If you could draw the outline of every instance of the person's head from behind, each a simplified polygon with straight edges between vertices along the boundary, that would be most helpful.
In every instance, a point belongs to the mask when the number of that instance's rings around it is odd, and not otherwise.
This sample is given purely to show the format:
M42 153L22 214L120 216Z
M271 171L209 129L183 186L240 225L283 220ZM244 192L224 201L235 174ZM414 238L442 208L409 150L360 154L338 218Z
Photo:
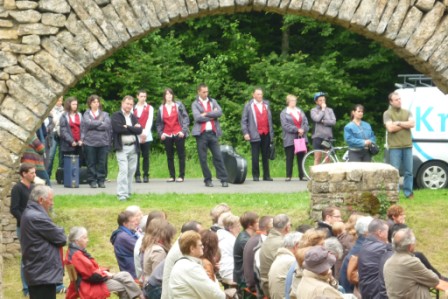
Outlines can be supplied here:
M218 243L218 238L216 233L210 230L204 230L200 232L202 244L203 246L203 254L202 258L204 258L211 262L214 266L218 261L216 259L218 255L219 248Z
M36 202L44 208L47 213L49 213L50 212L52 208L54 203L53 198L54 196L53 191L50 186L42 185L36 185L32 190L30 194L30 198L29 199L35 202Z
M257 213L249 211L246 211L239 219L239 220L244 231L245 230L251 230L254 232L258 230L259 228L259 217Z
M282 234L285 235L290 232L291 223L289 217L285 214L278 214L280 215L276 215L273 219L273 228L275 229Z
M181 228L181 233L187 232L188 231L192 231L199 232L202 230L202 226L200 222L196 221L192 220L194 221L189 221L183 224Z
M415 251L416 239L411 229L407 228L403 228L397 231L396 231L394 235L393 234L392 244L395 251L401 253L405 253L407 252L412 253Z
M273 217L268 215L264 216L262 216L259 220L259 231L263 232L266 234L268 234L270 230L273 226Z
M212 224L217 224L218 222L218 220L221 215L222 214L226 212L230 212L231 209L230 208L226 203L221 203L212 208L212 209L210 212L210 216L212 220Z
M362 236L366 236L368 232L368 228L373 219L371 216L361 216L356 222L355 227L356 233L358 237Z
M326 237L326 232L322 230L318 230L313 228L308 230L303 234L298 247L302 248L319 245L323 245L324 241Z
M387 243L388 231L388 225L383 220L377 219L373 219L369 225L368 228L369 235L370 235L385 243Z
M345 224L345 230L346 230L348 234L355 236L356 234L355 225L358 219L362 217L362 215L358 213L355 212L350 215L346 223Z
M86 228L78 226L76 226L71 228L69 234L68 238L68 242L75 245L81 249L85 249L87 247L88 243L88 234Z
M341 211L338 209L340 208L329 206L331 207L325 207L322 211L322 221L331 225L336 222L341 222L342 220Z
M33 182L36 176L36 171L35 166L29 163L22 163L19 168L19 173L22 179L23 180L30 184Z
M319 275L326 275L330 273L332 268L336 261L336 257L322 246L314 246L309 249L305 254L303 265L305 269Z
M179 239L179 244L180 250L183 255L187 255L199 258L203 255L203 247L200 234L194 231L187 231L181 235Z
M323 247L329 251L331 253L339 260L342 258L343 254L343 247L342 245L336 237L329 237L331 238L326 238L324 241Z
M387 211L387 217L395 223L398 224L404 224L406 216L403 207L397 204L394 204L389 207Z
M64 110L69 113L74 113L78 112L78 101L76 97L68 97L65 102L64 105Z
M166 220L161 218L156 218L151 221L149 225L146 229L144 237L142 244L141 251L143 251L154 244L158 244L164 247L167 252L171 248L171 244L176 232L176 230L173 225Z
M136 217L134 213L129 211L127 211L125 210L118 215L117 222L119 226L122 226L132 231L134 231L138 225L136 221Z
M226 216L228 217L224 217L223 222L224 229L228 231L235 236L237 236L241 230L241 226L240 224L239 217L235 215L231 214L229 215Z
M146 227L149 226L149 225L152 220L160 218L161 219L167 219L166 213L162 211L156 210L152 210L154 211L149 212L146 223Z
M299 243L301 239L303 234L299 232L293 232L286 234L284 238L283 239L283 247L290 250L293 254L299 247Z
M339 236L347 231L345 229L345 224L342 222L337 222L331 225L333 226L331 227L333 235L335 236Z

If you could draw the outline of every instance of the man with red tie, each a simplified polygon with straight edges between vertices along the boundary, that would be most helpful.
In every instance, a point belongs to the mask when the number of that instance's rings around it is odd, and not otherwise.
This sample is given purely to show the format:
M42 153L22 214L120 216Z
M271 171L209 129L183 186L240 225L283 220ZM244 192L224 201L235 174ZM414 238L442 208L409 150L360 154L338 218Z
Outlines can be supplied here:
M218 139L222 134L218 118L222 116L222 110L216 100L208 97L208 86L202 83L198 86L197 91L198 94L195 100L192 104L192 110L194 121L192 132L192 134L196 139L198 153L200 163L204 178L205 187L213 187L212 180L212 176L207 163L207 149L210 149L213 157L213 163L217 172L217 176L220 180L223 187L228 187L228 177L221 153Z
M263 173L263 181L271 181L273 180L270 175L269 164L269 154L271 143L274 142L272 119L271 111L269 107L269 102L263 99L263 92L261 88L256 88L253 93L253 98L245 105L242 116L241 125L245 141L250 141L252 158L252 173L254 181L259 181L260 172L259 163L260 150L261 150Z

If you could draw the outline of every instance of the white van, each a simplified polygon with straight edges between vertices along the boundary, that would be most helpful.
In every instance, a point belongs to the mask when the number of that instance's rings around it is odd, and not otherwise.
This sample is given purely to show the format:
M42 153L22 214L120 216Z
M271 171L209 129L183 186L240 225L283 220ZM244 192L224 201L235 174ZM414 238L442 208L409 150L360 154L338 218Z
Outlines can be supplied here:
M419 75L398 75L403 79L403 83L395 84L399 88L395 91L400 94L403 108L411 111L416 124L412 130L413 148L413 174L417 187L434 189L445 188L448 186L448 96L444 94L436 87L432 83L430 78Z

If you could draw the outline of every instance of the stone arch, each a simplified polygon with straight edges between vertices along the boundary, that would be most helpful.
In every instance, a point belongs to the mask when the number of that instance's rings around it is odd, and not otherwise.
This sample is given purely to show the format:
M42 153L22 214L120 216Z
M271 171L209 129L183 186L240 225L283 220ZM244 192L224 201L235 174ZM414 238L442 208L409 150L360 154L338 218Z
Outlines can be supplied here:
M171 25L189 18L215 14L258 11L303 15L342 26L361 35L377 41L390 48L421 72L432 77L435 83L444 91L448 91L448 0L38 0L34 1L20 0L0 0L0 206L2 216L0 240L0 276L2 276L3 256L14 241L11 235L2 233L14 229L15 224L7 209L12 178L27 141L46 116L58 97L79 81L86 72L120 48L157 28Z

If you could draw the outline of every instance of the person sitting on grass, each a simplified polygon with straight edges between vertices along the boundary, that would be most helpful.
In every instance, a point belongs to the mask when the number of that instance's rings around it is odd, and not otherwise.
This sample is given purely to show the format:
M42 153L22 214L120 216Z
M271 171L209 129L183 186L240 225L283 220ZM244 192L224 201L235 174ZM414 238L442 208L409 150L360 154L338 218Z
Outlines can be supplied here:
M99 299L108 298L111 292L118 292L120 298L133 298L145 299L138 285L133 278L128 272L120 272L113 274L106 269L100 267L93 257L88 253L86 249L89 240L87 230L83 227L74 227L70 229L70 233L68 238L69 246L64 263L67 265L73 265L78 277L77 281L71 281L70 285L67 291L66 299L74 299L79 297L84 298L92 298Z

